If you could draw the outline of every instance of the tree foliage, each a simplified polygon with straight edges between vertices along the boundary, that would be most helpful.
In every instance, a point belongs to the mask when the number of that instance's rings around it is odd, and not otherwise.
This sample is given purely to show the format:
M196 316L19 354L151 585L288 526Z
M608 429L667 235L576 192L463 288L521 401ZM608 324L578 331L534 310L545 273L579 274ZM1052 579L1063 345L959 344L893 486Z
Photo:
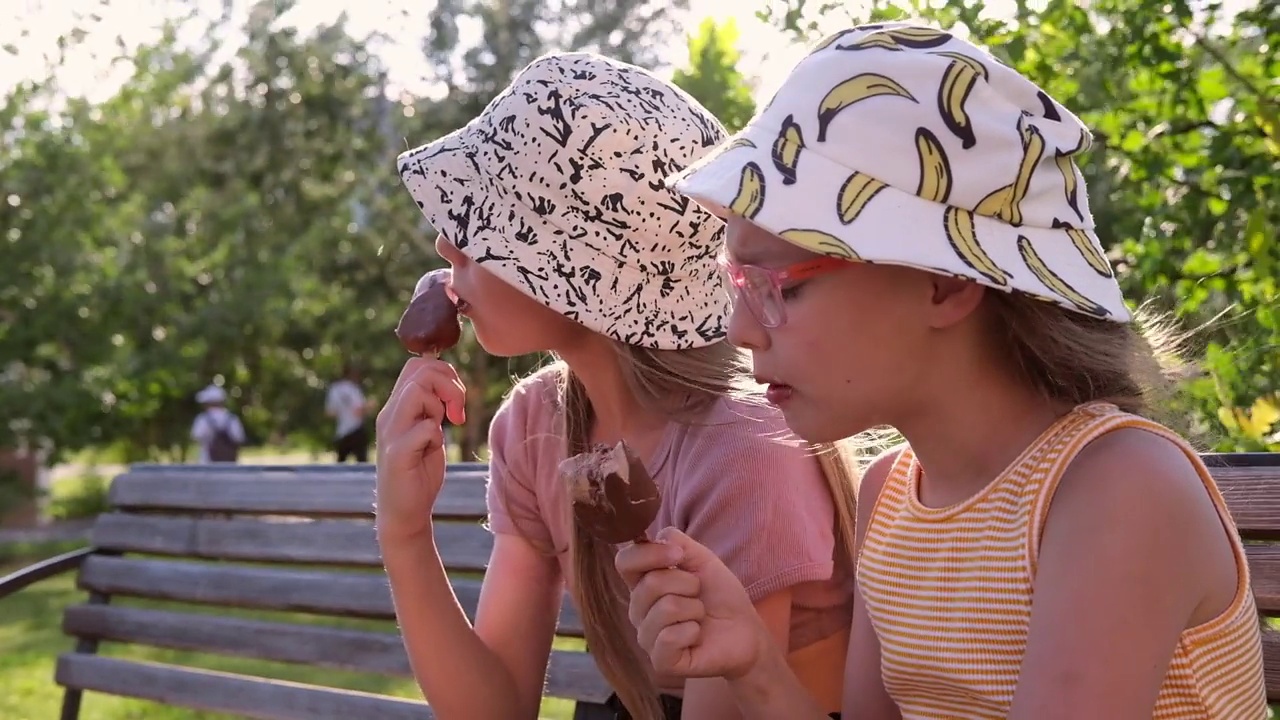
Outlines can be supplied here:
M433 235L394 175L395 154L455 129L474 117L525 63L550 50L591 49L646 66L657 66L664 48L682 35L689 45L689 63L672 78L736 130L754 111L749 85L737 69L736 28L708 22L689 32L676 27L683 4L651 0L440 0L420 30L428 93L416 97L392 89L377 35L356 35L343 18L304 33L283 22L294 1L260 0L234 29L228 16L205 21L195 12L197 0L172 0L180 8L159 39L113 60L130 71L124 84L99 103L65 95L55 73L13 87L0 109L0 448L23 438L49 440L58 450L117 444L133 459L183 455L195 391L212 380L225 384L254 439L325 444L332 428L322 411L324 387L348 360L363 368L372 397L385 395L405 359L391 331L418 275L442 263L431 250ZM1214 318L1195 351L1206 372L1190 383L1188 413L1227 434L1220 448L1274 448L1277 327L1277 229L1280 225L1280 114L1277 89L1280 10L1266 2L1228 18L1207 3L1095 0L1086 12L1070 2L1018 3L1015 18L993 19L980 3L951 0L905 8L983 38L1003 58L1079 111L1099 137L1086 165L1097 220L1132 298L1149 297L1193 326ZM452 354L471 392L463 448L476 450L511 378L541 362L540 358L491 359L468 334ZM762 15L803 40L844 19L845 3L767 0ZM64 50L98 31L88 19L59 43ZM872 15L895 17L904 11L880 2Z
M688 34L689 65L674 72L672 82L685 90L721 120L730 132L736 132L745 126L755 113L756 107L748 81L737 68L741 56L737 46L739 34L735 23L731 20L722 24L706 17L701 23L696 34Z
M323 390L347 361L362 367L374 398L387 392L405 358L391 332L418 276L442 262L431 252L432 232L398 184L393 158L409 144L425 143L468 121L526 62L551 49L589 49L648 64L673 28L672 4L637 0L555 2L451 0L436 4L422 49L439 96L389 98L387 71L375 51L379 38L353 36L344 18L305 34L281 22L295 2L260 0L237 33L226 33L226 17L192 34L196 13L178 13L159 40L113 60L133 68L127 81L105 101L95 104L63 95L54 76L17 86L0 106L1 237L0 288L0 448L20 438L47 439L59 450L118 443L131 459L184 454L196 390L212 380L226 385L253 438L325 444L332 430L323 410ZM496 362L468 338L453 354L473 393L465 449L483 441L488 416L516 374L527 370L537 358ZM465 23L480 32L469 45L455 29ZM197 46L182 45L178 38L201 37ZM74 30L75 38L94 32L91 26Z

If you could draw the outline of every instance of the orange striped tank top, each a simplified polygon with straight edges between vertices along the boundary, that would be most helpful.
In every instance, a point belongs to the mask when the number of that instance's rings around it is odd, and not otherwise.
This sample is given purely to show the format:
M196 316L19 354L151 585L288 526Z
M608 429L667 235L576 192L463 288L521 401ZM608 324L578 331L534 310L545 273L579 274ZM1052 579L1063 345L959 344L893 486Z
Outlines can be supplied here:
M1102 402L1080 406L1050 427L1002 475L973 497L949 508L931 509L918 502L919 468L909 447L901 452L874 508L859 562L858 581L881 645L883 682L906 720L970 720L1007 718L1027 643L1039 538L1054 488L1064 469L1086 443L1113 429L1134 426L1161 435L1178 445L1193 461L1225 524L1231 528L1240 581L1235 600L1220 617L1183 633L1159 693L1153 720L1257 720L1266 717L1259 623L1242 547L1221 495L1201 460L1185 441L1162 426Z

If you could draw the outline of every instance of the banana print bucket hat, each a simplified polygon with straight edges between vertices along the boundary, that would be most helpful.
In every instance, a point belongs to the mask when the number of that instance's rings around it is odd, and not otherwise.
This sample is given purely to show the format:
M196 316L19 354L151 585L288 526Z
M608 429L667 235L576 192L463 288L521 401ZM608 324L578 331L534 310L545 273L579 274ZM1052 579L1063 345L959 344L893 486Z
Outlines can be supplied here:
M468 125L442 138L399 155L397 163L400 178L429 222L468 257L529 296L589 328L624 343L658 349L683 349L708 345L724 338L728 306L715 258L723 241L723 222L691 200L667 188L663 180L707 154L727 137L722 125L692 97L641 68L586 52L545 55L532 62Z
M1015 290L1096 317L1125 323L1131 316L1097 235L1076 156L1090 148L1091 134L1078 118L1027 79L976 46L937 28L903 23L856 26L828 37L797 65L764 110L735 139L667 182L720 216L736 214L797 245L823 255L871 263L896 264L969 279L1003 291Z

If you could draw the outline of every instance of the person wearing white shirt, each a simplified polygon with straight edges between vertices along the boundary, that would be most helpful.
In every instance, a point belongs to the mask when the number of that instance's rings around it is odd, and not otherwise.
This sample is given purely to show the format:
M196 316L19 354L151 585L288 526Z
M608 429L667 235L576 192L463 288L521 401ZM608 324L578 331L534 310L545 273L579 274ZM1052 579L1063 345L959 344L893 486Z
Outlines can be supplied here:
M365 421L365 414L369 407L369 403L359 385L359 373L352 366L346 366L343 372L343 377L330 385L326 398L326 414L335 418L335 435L334 446L338 463L344 463L349 457L360 463L368 462L368 452L370 440Z
M225 407L227 393L218 385L210 385L196 394L196 399L203 407L202 412L195 418L191 431L191 436L199 448L197 461L201 463L220 462L237 462L239 449L245 443L245 434L243 426L239 418Z

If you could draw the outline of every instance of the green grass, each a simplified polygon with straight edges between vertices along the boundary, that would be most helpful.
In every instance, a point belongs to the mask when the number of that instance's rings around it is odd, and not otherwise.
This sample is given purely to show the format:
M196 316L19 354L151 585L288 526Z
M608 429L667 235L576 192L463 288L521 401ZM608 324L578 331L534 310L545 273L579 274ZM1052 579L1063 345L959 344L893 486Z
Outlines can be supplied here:
M7 720L41 720L58 716L63 693L53 680L56 655L72 650L74 641L60 631L61 616L67 606L83 602L86 595L75 587L74 575L68 574L40 582L0 602L0 718ZM419 699L422 694L411 679L313 668L281 663L110 643L103 643L101 655L167 663ZM230 720L232 716L170 708L145 701L85 693L81 717L102 720ZM394 628L389 622L354 620L342 621L296 613L258 612L181 606L182 610L305 623L318 623L358 629L389 630ZM55 545L0 546L0 577L18 569L32 561L74 548L74 544ZM572 715L572 703L561 700L545 700L542 715L549 720L568 720ZM118 599L117 604L151 608L175 608L169 603ZM560 641L560 647L582 646L578 641Z

